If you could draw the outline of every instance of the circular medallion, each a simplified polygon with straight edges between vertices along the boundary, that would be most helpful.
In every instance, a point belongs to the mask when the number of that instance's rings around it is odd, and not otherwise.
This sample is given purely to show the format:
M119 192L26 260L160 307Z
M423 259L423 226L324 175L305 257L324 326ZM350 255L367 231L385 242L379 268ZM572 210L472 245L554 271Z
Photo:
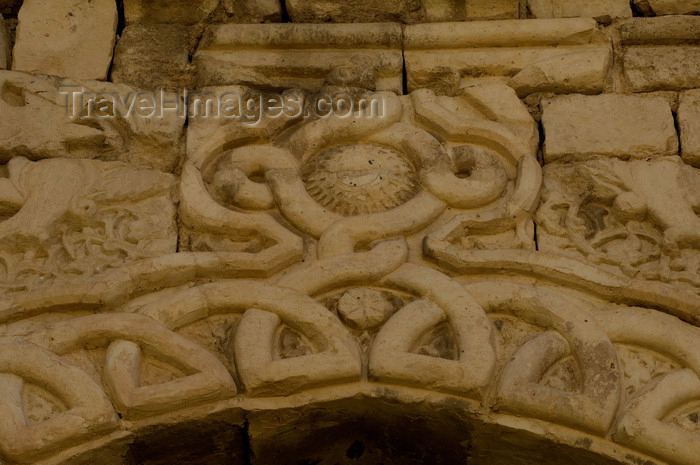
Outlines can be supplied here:
M377 145L360 144L332 148L309 161L304 168L302 175L306 190L316 202L334 212L346 216L351 216L386 211L405 203L418 193L420 186L415 169L411 163L394 151Z

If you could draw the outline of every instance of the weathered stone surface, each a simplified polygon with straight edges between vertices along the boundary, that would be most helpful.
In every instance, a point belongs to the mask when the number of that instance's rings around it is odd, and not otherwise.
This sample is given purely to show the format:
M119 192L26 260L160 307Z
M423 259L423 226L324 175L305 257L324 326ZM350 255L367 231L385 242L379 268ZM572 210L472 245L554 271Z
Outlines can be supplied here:
M311 460L374 459L397 465L424 463L429 458L439 465L451 465L469 455L477 465L493 464L494 448L504 464L528 455L527 464L559 465L564 457L572 465L632 464L679 458L677 444L694 453L699 445L692 426L700 384L696 372L698 328L654 310L610 303L603 299L543 283L524 283L502 276L458 282L433 268L404 265L388 274L380 286L396 308L386 322L371 334L355 332L333 315L334 301L349 288L348 275L328 267L321 295L254 280L220 280L151 292L132 299L119 309L99 306L108 292L89 290L95 302L86 305L78 295L64 301L65 306L86 308L82 313L57 312L52 302L15 300L32 318L3 319L0 362L6 379L2 399L15 401L11 414L0 421L0 449L19 463L30 463L116 447L109 439L113 430L121 430L121 439L134 444L129 455L150 464L188 454L178 444L201 450L189 437L205 440L197 432L213 434L216 440L197 459L239 459L240 424L247 423L248 449L274 464L291 455ZM666 423L648 417L648 408L680 393L672 385L684 387L676 404L664 407ZM21 422L23 415L53 432L48 440ZM459 371L470 373L455 385L433 384L433 379L451 379ZM685 452L675 463L692 465L694 457ZM164 446L176 434L187 436L176 445ZM361 298L354 305L367 308L377 302ZM495 391L493 401L481 395L486 389ZM483 380L484 388L468 389ZM370 346L361 357L360 347Z
M539 251L562 252L584 257L597 265L635 278L673 282L678 286L693 286L700 289L700 218L695 214L700 204L700 170L684 164L678 155L647 160L629 161L602 159L584 162L546 165L544 176L543 204L537 214Z
M70 77L76 79L90 79L105 80L111 64L118 18L115 0L93 0L89 2L78 0L25 0L20 11L16 42L13 53L13 70Z
M163 23L176 23L189 25L204 21L212 13L219 3L219 0L143 0L123 0L124 6L125 17L127 24L140 22Z
M280 22L282 18L282 10L280 1L274 0L199 0L195 1L187 0L124 0L125 17L127 24L142 23L161 23L191 25L208 22L226 22L245 23Z
M220 0L219 5L210 18L212 22L223 23L229 22L246 23L282 22L282 0L249 0L245 1L237 0Z
M624 80L623 53L636 49L688 50L700 46L692 18L608 22L608 18L465 22L408 27L406 43L398 23L242 25L237 23L281 20L281 1L118 1L127 5L127 26L115 77L147 88L145 93L125 84L59 78L0 70L0 463L10 465L331 464L468 465L697 465L700 443L700 169L695 169L699 91L658 90L632 95ZM341 3L288 1L304 8L332 7L326 20L390 17L405 22L516 17L525 0ZM189 113L176 94L153 94L153 87L194 85L192 58L205 26L225 23L208 31L196 61L203 81L229 85L188 89ZM404 49L411 92L407 94L402 71ZM683 142L680 158L672 111ZM619 59L611 63L611 39Z
M161 111L161 108L172 108L178 99L176 95L152 90L140 96L147 99L145 105L137 102L138 90L127 86L95 81L78 82L50 77L39 77L12 71L1 71L0 76L0 146L0 163L21 156L36 160L44 158L95 158L125 161L137 166L155 168L165 171L172 171L181 161L180 141L185 120L184 111ZM164 97L167 105L160 106ZM154 106L152 112L147 106Z
M238 84L268 89L279 89L299 87L309 90L318 90L325 84L360 87L375 90L389 90L402 93L402 30L399 24L380 24L355 25L272 24L258 25L215 25L208 28L192 60L197 68L198 87Z
M396 22L413 23L443 21L517 19L519 15L519 0L397 0L383 1L375 0L365 1L353 0L349 2L340 3L332 0L286 0L286 8L293 22Z
M584 96L580 95L560 96L543 100L541 104L543 110L542 121L545 133L544 154L547 163L562 159L577 159L601 156L625 159L630 158L646 158L678 154L678 140L670 107L667 101L661 97L645 97L607 94L598 96Z
M634 92L644 92L658 90L680 90L700 87L700 17L688 16L668 16L656 18L634 18L623 23L620 28L620 35L623 45L622 62L625 81L630 90Z
M0 287L11 290L47 285L64 285L72 281L85 279L103 271L140 259L174 252L176 247L175 209L171 196L174 180L172 175L150 170L137 170L125 164L90 160L75 160L57 159L32 162L22 157L12 158L4 168L4 175L0 180L0 204L3 208L3 220L0 224L0 248L3 257L0 269Z
M656 90L680 90L700 87L700 46L670 47L663 47L646 46L642 47L629 47L623 53L623 59L624 75L629 89L635 92L644 92Z
M520 12L520 2L515 0L469 0L465 2L460 1L454 2L449 2L454 9L444 16L440 16L437 12L431 13L432 5L440 2L434 2L426 1L426 21L433 21L437 20L446 21L454 21L459 19L478 20L497 20L518 19ZM464 17L462 17L461 8L465 8Z
M647 16L676 15L681 15L700 14L700 0L634 0L635 6Z
M391 0L387 1L377 0L364 1L360 0L353 0L341 3L330 0L286 0L287 10L292 21L300 23L309 22L375 22L410 21L411 17L415 20L421 17L421 2L414 0Z
M678 125L680 134L681 146L681 154L684 161L700 169L700 90L682 92L681 99L678 111Z
M633 16L630 6L629 1L623 0L528 0L528 7L530 11L535 18L554 18L577 17L589 17L594 18L606 16L613 18Z
M7 69L11 67L11 49L10 42L9 31L5 23L3 16L0 13L0 70Z
M114 62L111 76L113 82L127 84L144 89L150 89L163 87L173 90L180 88L194 88L195 80L194 66L189 62L195 40L192 30L187 26L176 24L133 24L125 28L115 50Z
M453 93L462 87L484 80L498 78L506 82L512 77L512 84L521 95L536 91L578 92L592 93L601 92L611 57L611 45L603 33L598 30L594 19L577 19L505 21L429 24L408 26L405 30L405 56L409 90L427 87L446 94Z
M621 43L624 45L678 45L682 44L693 45L700 45L700 17L686 16L668 16L670 17L652 18L635 18L627 20L620 25L619 30Z

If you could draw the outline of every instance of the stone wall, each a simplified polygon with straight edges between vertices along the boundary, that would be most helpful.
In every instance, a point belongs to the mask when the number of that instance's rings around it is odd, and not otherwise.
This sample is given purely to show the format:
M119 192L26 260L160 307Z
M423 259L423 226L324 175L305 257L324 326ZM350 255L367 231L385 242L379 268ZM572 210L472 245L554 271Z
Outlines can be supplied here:
M700 7L698 0L240 0L0 0L0 149L0 463L53 465L222 464L696 464L700 451Z

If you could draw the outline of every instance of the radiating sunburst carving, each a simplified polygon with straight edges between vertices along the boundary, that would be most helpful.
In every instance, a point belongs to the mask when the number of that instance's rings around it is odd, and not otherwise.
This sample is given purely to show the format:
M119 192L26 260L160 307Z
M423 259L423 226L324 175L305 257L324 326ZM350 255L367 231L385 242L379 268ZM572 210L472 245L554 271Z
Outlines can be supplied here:
M386 148L376 145L360 144L337 147L323 153L313 159L304 167L303 178L307 191L318 203L336 213L347 216L380 212L392 209L404 203L416 195L420 187L415 169L412 164L400 155Z

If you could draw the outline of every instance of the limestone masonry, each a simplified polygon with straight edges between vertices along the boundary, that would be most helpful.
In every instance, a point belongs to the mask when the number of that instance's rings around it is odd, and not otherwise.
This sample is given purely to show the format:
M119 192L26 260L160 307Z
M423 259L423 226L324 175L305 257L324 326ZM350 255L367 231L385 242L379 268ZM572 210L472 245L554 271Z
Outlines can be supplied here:
M541 465L698 465L700 453L700 1L685 0L0 0L0 465L322 464Z

